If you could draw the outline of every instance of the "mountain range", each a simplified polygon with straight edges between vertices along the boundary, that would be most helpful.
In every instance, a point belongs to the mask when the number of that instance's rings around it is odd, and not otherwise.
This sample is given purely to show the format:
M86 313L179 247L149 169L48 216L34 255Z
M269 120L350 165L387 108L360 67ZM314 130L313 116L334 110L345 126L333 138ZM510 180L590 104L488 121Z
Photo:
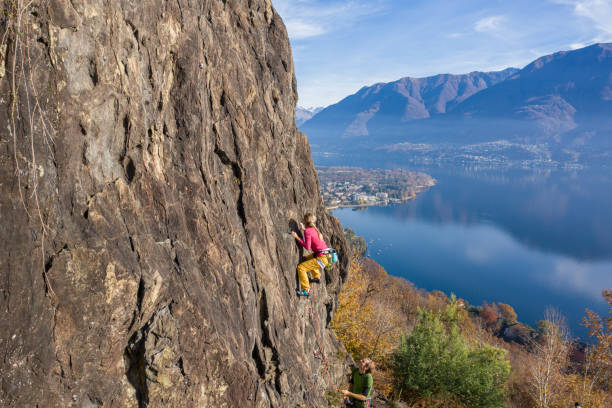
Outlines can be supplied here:
M503 164L565 165L574 164L609 163L612 155L612 44L597 44L577 50L559 52L539 58L521 69L511 68L496 72L474 72L463 75L444 74L425 78L406 77L390 83L381 83L366 87L323 110L301 125L300 129L308 135L315 159L324 152L342 162L341 157L355 157L366 151L368 156L399 161L412 160L493 161Z
M308 108L297 106L295 110L296 116L296 125L299 126L309 120L315 115L325 108L322 107Z

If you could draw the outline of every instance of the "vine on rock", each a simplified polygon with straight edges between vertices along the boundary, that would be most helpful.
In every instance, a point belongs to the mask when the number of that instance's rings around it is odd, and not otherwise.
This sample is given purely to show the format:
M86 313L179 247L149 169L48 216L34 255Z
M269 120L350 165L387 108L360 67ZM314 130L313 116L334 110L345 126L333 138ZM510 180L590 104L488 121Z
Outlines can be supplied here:
M35 139L40 138L52 156L54 141L53 137L54 129L52 123L48 120L42 107L34 78L36 67L33 63L31 40L32 29L38 16L38 9L43 5L33 0L5 0L2 8L3 31L0 44L0 81L6 76L10 90L8 105L8 119L7 130L12 143L16 177L20 200L28 219L37 218L40 230L41 266L47 293L56 296L50 284L45 267L45 241L50 232L41 207L39 193L40 180L44 175L44 168L37 159ZM34 211L34 215L30 210L28 204L31 200ZM23 154L20 147L24 148Z

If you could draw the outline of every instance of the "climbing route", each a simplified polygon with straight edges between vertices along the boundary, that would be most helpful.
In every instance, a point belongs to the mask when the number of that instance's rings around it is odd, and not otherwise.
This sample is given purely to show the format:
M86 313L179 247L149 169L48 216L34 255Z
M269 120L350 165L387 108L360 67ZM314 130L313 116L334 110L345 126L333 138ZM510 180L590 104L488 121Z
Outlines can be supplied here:
M331 388L338 392L339 390L333 383L330 376L328 364L322 340L320 333L319 326L317 310L316 305L316 285L313 285L312 291L311 304L312 315L314 321L315 331L319 347L319 356L315 352L315 357L320 357L323 362L328 382Z

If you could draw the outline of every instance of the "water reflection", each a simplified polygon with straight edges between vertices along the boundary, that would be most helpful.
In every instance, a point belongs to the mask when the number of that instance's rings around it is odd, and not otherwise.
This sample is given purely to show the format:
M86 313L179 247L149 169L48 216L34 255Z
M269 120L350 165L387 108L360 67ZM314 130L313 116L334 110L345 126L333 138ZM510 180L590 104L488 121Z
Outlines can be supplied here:
M512 304L523 321L533 324L539 320L548 305L559 307L566 316L575 335L586 336L586 331L579 325L586 307L606 313L600 290L612 287L612 218L608 215L612 204L612 182L599 174L553 172L485 172L429 171L438 181L438 185L409 203L387 207L372 207L365 211L338 210L333 212L345 226L349 226L369 241L369 254L394 275L404 276L420 287L453 292L477 305L486 300Z
M455 169L455 171L428 169L438 180L438 185L429 192L418 197L412 205L394 207L391 214L398 219L423 219L439 223L456 223L466 225L478 224L490 222L495 224L528 246L565 255L582 260L612 260L612 217L609 212L612 207L612 180L601 173L583 171L579 176L576 172L550 171L490 171L480 172ZM388 213L390 209L373 209L372 210Z

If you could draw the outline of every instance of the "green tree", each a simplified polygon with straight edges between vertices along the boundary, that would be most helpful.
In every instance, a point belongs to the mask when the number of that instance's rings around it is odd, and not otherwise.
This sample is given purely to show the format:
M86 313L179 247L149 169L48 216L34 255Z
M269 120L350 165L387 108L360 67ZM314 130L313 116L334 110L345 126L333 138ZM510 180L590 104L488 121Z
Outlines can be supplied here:
M352 252L356 257L360 257L364 256L367 250L367 244L364 238L360 236L357 236L355 232L351 228L347 227L344 231L347 241Z
M471 345L461 333L459 327L460 316L456 301L453 298L442 312L419 309L417 324L409 337L403 337L399 347L392 356L395 386L397 391L407 399L430 398L458 401L468 406L479 408L497 407L504 404L506 389L505 385L509 377L510 363L504 359L507 351L484 344Z

